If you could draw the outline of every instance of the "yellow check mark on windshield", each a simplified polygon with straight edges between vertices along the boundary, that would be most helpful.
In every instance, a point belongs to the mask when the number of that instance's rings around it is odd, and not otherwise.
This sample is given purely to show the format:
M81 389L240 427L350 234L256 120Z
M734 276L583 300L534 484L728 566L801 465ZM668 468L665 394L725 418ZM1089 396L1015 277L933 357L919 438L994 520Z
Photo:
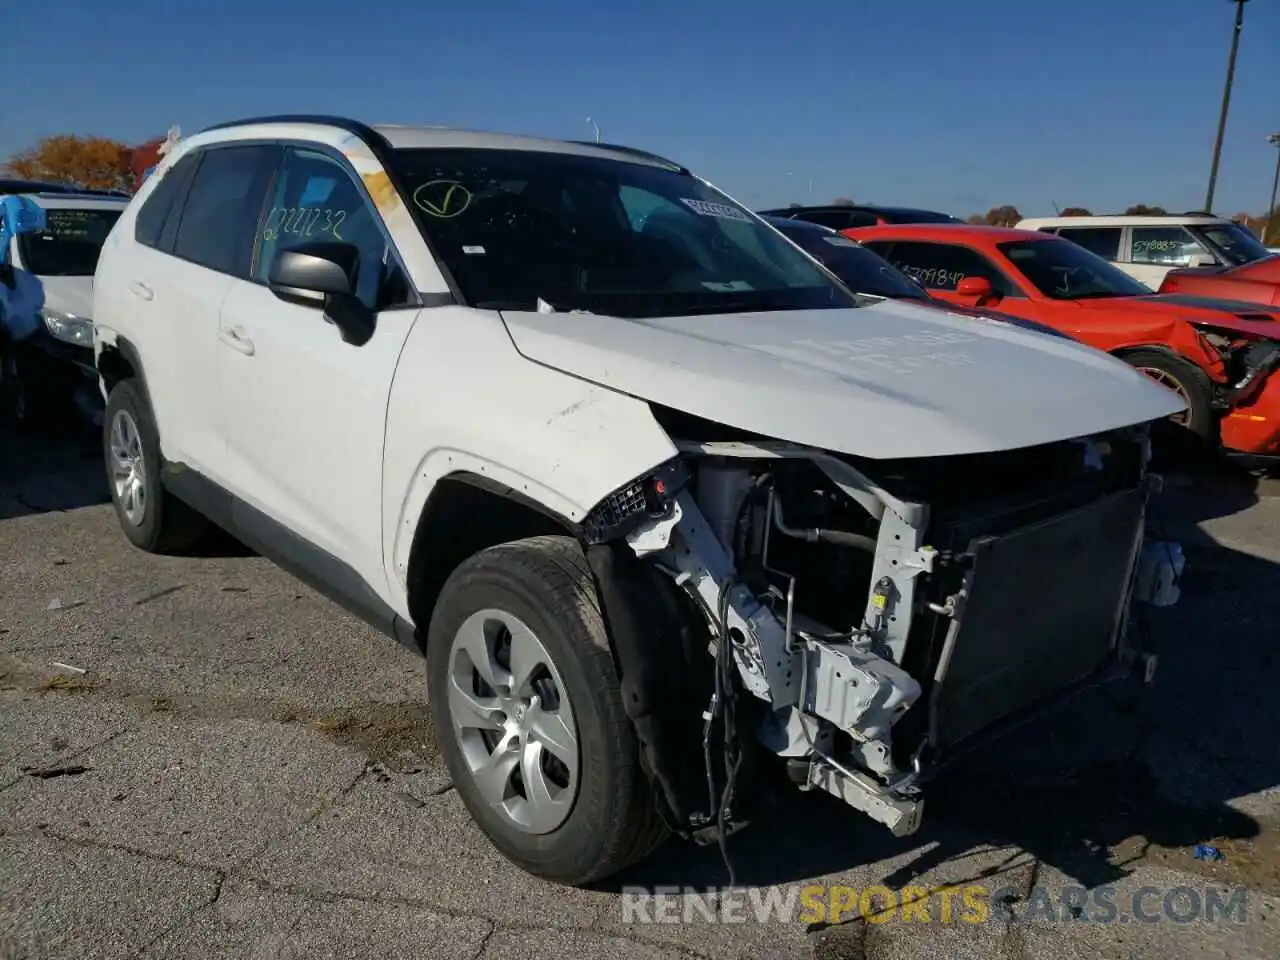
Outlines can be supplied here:
M461 213L469 206L471 194L462 184L448 181L436 181L422 185L414 193L415 204L432 216L444 218L456 216ZM448 183L448 188L438 203L428 199L423 195L429 188L442 186Z

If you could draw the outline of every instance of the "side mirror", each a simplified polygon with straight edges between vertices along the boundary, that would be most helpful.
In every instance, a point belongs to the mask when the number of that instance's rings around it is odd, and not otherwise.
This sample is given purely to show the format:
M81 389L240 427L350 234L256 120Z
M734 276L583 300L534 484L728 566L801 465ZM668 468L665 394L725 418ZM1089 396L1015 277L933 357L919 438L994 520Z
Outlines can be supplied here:
M358 249L349 244L330 242L314 242L279 251L272 262L268 277L268 285L273 292L282 299L323 306L329 297L351 296L354 291L359 261Z
M993 297L994 291L991 283L987 278L979 276L968 276L961 279L957 285L956 292L959 296L975 300L979 303Z
M315 241L279 251L273 260L268 276L268 287L277 297L288 302L322 309L324 317L338 328L344 342L360 346L372 336L374 316L355 296L360 262L359 249L350 243Z

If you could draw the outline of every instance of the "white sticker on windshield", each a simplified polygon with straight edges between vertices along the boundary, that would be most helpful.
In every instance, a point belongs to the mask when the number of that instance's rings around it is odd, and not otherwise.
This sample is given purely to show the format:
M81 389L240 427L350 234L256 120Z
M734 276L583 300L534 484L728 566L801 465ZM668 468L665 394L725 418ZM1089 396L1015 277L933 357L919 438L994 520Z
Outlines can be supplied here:
M859 247L859 244L849 238L841 236L823 236L825 242L834 246L851 247Z
M486 255L485 247L476 245L472 246L463 245L462 250L463 253L469 255Z
M751 291L753 288L750 284L744 281L729 281L725 282L703 281L702 284L706 288L715 292L740 292Z
M705 216L750 222L750 217L742 211L729 205L688 198L681 198L681 201L696 213Z

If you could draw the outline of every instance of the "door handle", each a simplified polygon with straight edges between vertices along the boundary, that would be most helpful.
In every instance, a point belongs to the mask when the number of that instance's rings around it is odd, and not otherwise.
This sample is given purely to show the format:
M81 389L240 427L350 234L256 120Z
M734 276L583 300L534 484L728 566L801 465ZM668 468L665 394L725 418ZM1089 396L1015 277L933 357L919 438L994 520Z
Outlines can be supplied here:
M131 285L130 290L133 294L141 299L148 301L152 300L154 296L153 289L138 280Z
M221 328L218 335L220 340L237 351L247 356L253 356L255 351L254 345L241 326L231 328Z

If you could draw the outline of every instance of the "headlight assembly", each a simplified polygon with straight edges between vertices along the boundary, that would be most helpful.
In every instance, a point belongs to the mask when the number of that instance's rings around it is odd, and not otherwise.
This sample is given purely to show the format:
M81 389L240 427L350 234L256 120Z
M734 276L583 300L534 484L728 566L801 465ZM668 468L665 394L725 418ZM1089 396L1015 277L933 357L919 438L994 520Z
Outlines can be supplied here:
M91 320L46 307L42 312L42 319L49 334L59 341L88 348L93 348L93 324Z

